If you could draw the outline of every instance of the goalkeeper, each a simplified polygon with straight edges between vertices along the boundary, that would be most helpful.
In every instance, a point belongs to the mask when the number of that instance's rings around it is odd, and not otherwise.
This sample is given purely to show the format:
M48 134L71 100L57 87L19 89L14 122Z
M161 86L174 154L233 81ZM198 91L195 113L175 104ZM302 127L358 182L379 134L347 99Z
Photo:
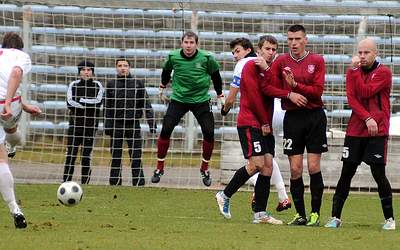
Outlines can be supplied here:
M208 52L198 49L198 35L191 31L184 33L181 39L181 49L174 50L170 52L164 64L161 77L160 92L159 91L160 99L164 102L169 101L164 95L164 91L171 78L172 71L174 71L172 79L172 95L163 122L161 133L158 139L157 147L157 167L151 180L154 183L158 183L161 177L164 173L164 167L165 159L170 143L170 137L174 128L185 114L189 111L193 113L201 127L203 136L202 153L202 160L200 170L202 180L205 186L210 186L212 182L208 168L214 145L214 119L210 104L209 88L211 79L218 97L218 106L224 105L224 96L222 92L222 81L219 70L219 65L211 54Z

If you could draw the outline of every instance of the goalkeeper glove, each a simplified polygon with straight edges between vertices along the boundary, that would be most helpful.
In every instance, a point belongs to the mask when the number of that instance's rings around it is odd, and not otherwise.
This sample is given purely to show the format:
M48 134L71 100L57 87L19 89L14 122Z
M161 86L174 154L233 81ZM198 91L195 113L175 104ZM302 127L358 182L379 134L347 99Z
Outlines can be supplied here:
M164 93L164 92L166 88L166 86L162 84L160 84L159 87L159 99L164 103L170 102L170 100Z
M221 115L224 116L225 116L229 113L230 109L230 107L226 112L224 109L225 106L223 105L221 109Z
M223 93L217 96L217 107L218 109L222 109L225 104L225 97Z

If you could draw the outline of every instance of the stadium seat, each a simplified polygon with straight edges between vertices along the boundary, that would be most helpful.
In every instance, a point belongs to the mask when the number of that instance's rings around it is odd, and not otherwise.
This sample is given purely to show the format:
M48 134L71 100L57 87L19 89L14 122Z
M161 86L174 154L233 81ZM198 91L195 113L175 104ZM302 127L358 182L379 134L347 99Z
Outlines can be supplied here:
M4 33L7 32L19 32L17 33L21 32L21 28L17 26L0 26L0 32Z
M367 1L359 0L341 0L343 1L336 3L340 6L345 7L361 7L359 8L363 7L368 6L369 3Z
M66 110L67 106L67 105L66 101L44 101L43 104L44 109L47 110Z
M323 55L324 59L326 63L332 62L339 63L350 63L351 61L351 57L347 55Z
M0 7L0 11L5 12L17 12L21 9L16 5L12 4L1 4Z
M345 77L343 75L333 74L328 74L325 76L325 80L328 82L330 82L340 84L344 84L345 82Z
M57 50L58 52L59 53L71 55L84 55L89 53L89 49L88 48L78 47L62 47L61 49Z
M122 15L139 16L144 16L144 10L142 9L134 9L118 8L120 9L115 9L115 12L112 14Z
M59 84L43 84L39 86L38 86L36 91L42 92L45 93L67 93L68 86L67 85Z
M32 65L32 69L31 71L32 73L41 74L55 74L56 72L56 68L54 66L42 65Z
M354 38L350 38L350 36L346 35L324 35L323 38L324 42L327 43L354 43L355 41L355 39Z
M114 10L109 8L105 8L91 7L87 7L82 11L86 14L101 15L109 15L113 14Z
M42 53L55 54L60 52L57 48L56 46L47 46L39 45L35 45L33 46L32 47L32 52L37 53Z
M333 118L341 118L346 117L346 118L350 117L352 111L347 109L334 109L334 110L327 112L327 116Z
M52 122L48 121L30 121L29 123L30 129L44 129L53 130L55 129L55 125Z
M400 3L397 1L374 1L370 3L368 3L372 6L376 8L400 8Z
M79 7L75 6L56 6L51 9L51 12L56 13L74 14L78 14L83 12L83 9Z
M45 5L25 5L21 8L24 10L28 10L29 9L33 12L50 12L50 7L49 7Z
M125 53L124 52L117 48L94 48L94 49L90 51L92 55L97 56L114 56L116 57L121 56Z

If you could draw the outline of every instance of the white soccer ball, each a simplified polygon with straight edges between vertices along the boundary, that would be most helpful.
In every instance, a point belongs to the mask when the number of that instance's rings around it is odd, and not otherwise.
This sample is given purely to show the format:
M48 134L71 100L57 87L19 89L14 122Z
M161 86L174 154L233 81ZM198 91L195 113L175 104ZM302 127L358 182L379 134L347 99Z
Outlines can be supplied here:
M83 191L81 187L78 183L72 181L68 181L63 183L59 186L59 187L57 191L57 197L60 203L66 206L74 206L80 203L81 200L83 196Z

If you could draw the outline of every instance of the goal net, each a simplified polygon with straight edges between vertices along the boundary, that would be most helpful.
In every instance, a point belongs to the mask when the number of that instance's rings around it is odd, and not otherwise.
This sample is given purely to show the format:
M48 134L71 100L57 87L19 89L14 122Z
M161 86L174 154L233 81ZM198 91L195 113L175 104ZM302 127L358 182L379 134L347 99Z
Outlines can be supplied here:
M29 5L14 1L0 5L0 29L2 33L9 31L18 32L24 38L25 50L31 56L33 68L21 87L23 97L27 102L38 105L43 111L43 116L33 117L24 114L19 127L25 138L11 164L17 181L31 183L58 183L62 181L66 159L67 133L71 115L67 105L67 90L70 83L79 78L77 64L83 60L89 60L95 64L94 79L105 85L116 78L116 58L125 57L131 62L131 74L136 78L144 81L158 127L156 134L151 134L145 118L140 119L143 150L141 157L147 186L203 188L200 176L202 134L199 126L192 114L186 114L173 132L166 162L165 174L159 184L151 184L150 179L157 162L157 140L167 106L157 98L162 65L170 50L179 48L182 31L193 30L199 33L199 47L213 53L220 65L226 94L233 74L234 62L228 43L238 37L248 37L255 45L260 35L273 34L279 41L278 53L287 52L286 31L291 24L304 24L308 34L308 49L324 56L326 64L326 82L323 96L328 122L329 153L323 155L322 168L326 186L335 187L342 166L340 161L345 128L351 112L345 94L345 71L355 50L355 45L361 37L372 37L377 41L380 61L393 69L393 89L391 98L393 119L391 131L387 172L394 189L400 189L399 143L400 127L396 117L399 111L398 99L400 79L398 73L400 40L397 34L399 19L386 13L397 13L400 7L397 1L337 1L333 0L317 1L290 0L281 2L271 1L163 1L162 5L157 1L109 1L109 8L102 7L99 1L71 2L75 6L66 6L60 1L31 1ZM236 129L238 101L228 116L223 119L216 106L215 92L211 86L210 91L212 108L215 120L215 148L210 163L214 187L227 183L236 169L244 164ZM112 159L110 151L110 137L104 134L104 120L100 119L91 156L92 175L90 184L108 184ZM289 166L280 146L282 133L279 123L275 129L276 142L276 157L287 185L289 184ZM376 189L368 167L360 167L352 186L364 190ZM122 160L122 185L131 185L131 175L129 151L124 141ZM82 156L79 148L73 179L80 182ZM71 117L75 120L82 117Z

